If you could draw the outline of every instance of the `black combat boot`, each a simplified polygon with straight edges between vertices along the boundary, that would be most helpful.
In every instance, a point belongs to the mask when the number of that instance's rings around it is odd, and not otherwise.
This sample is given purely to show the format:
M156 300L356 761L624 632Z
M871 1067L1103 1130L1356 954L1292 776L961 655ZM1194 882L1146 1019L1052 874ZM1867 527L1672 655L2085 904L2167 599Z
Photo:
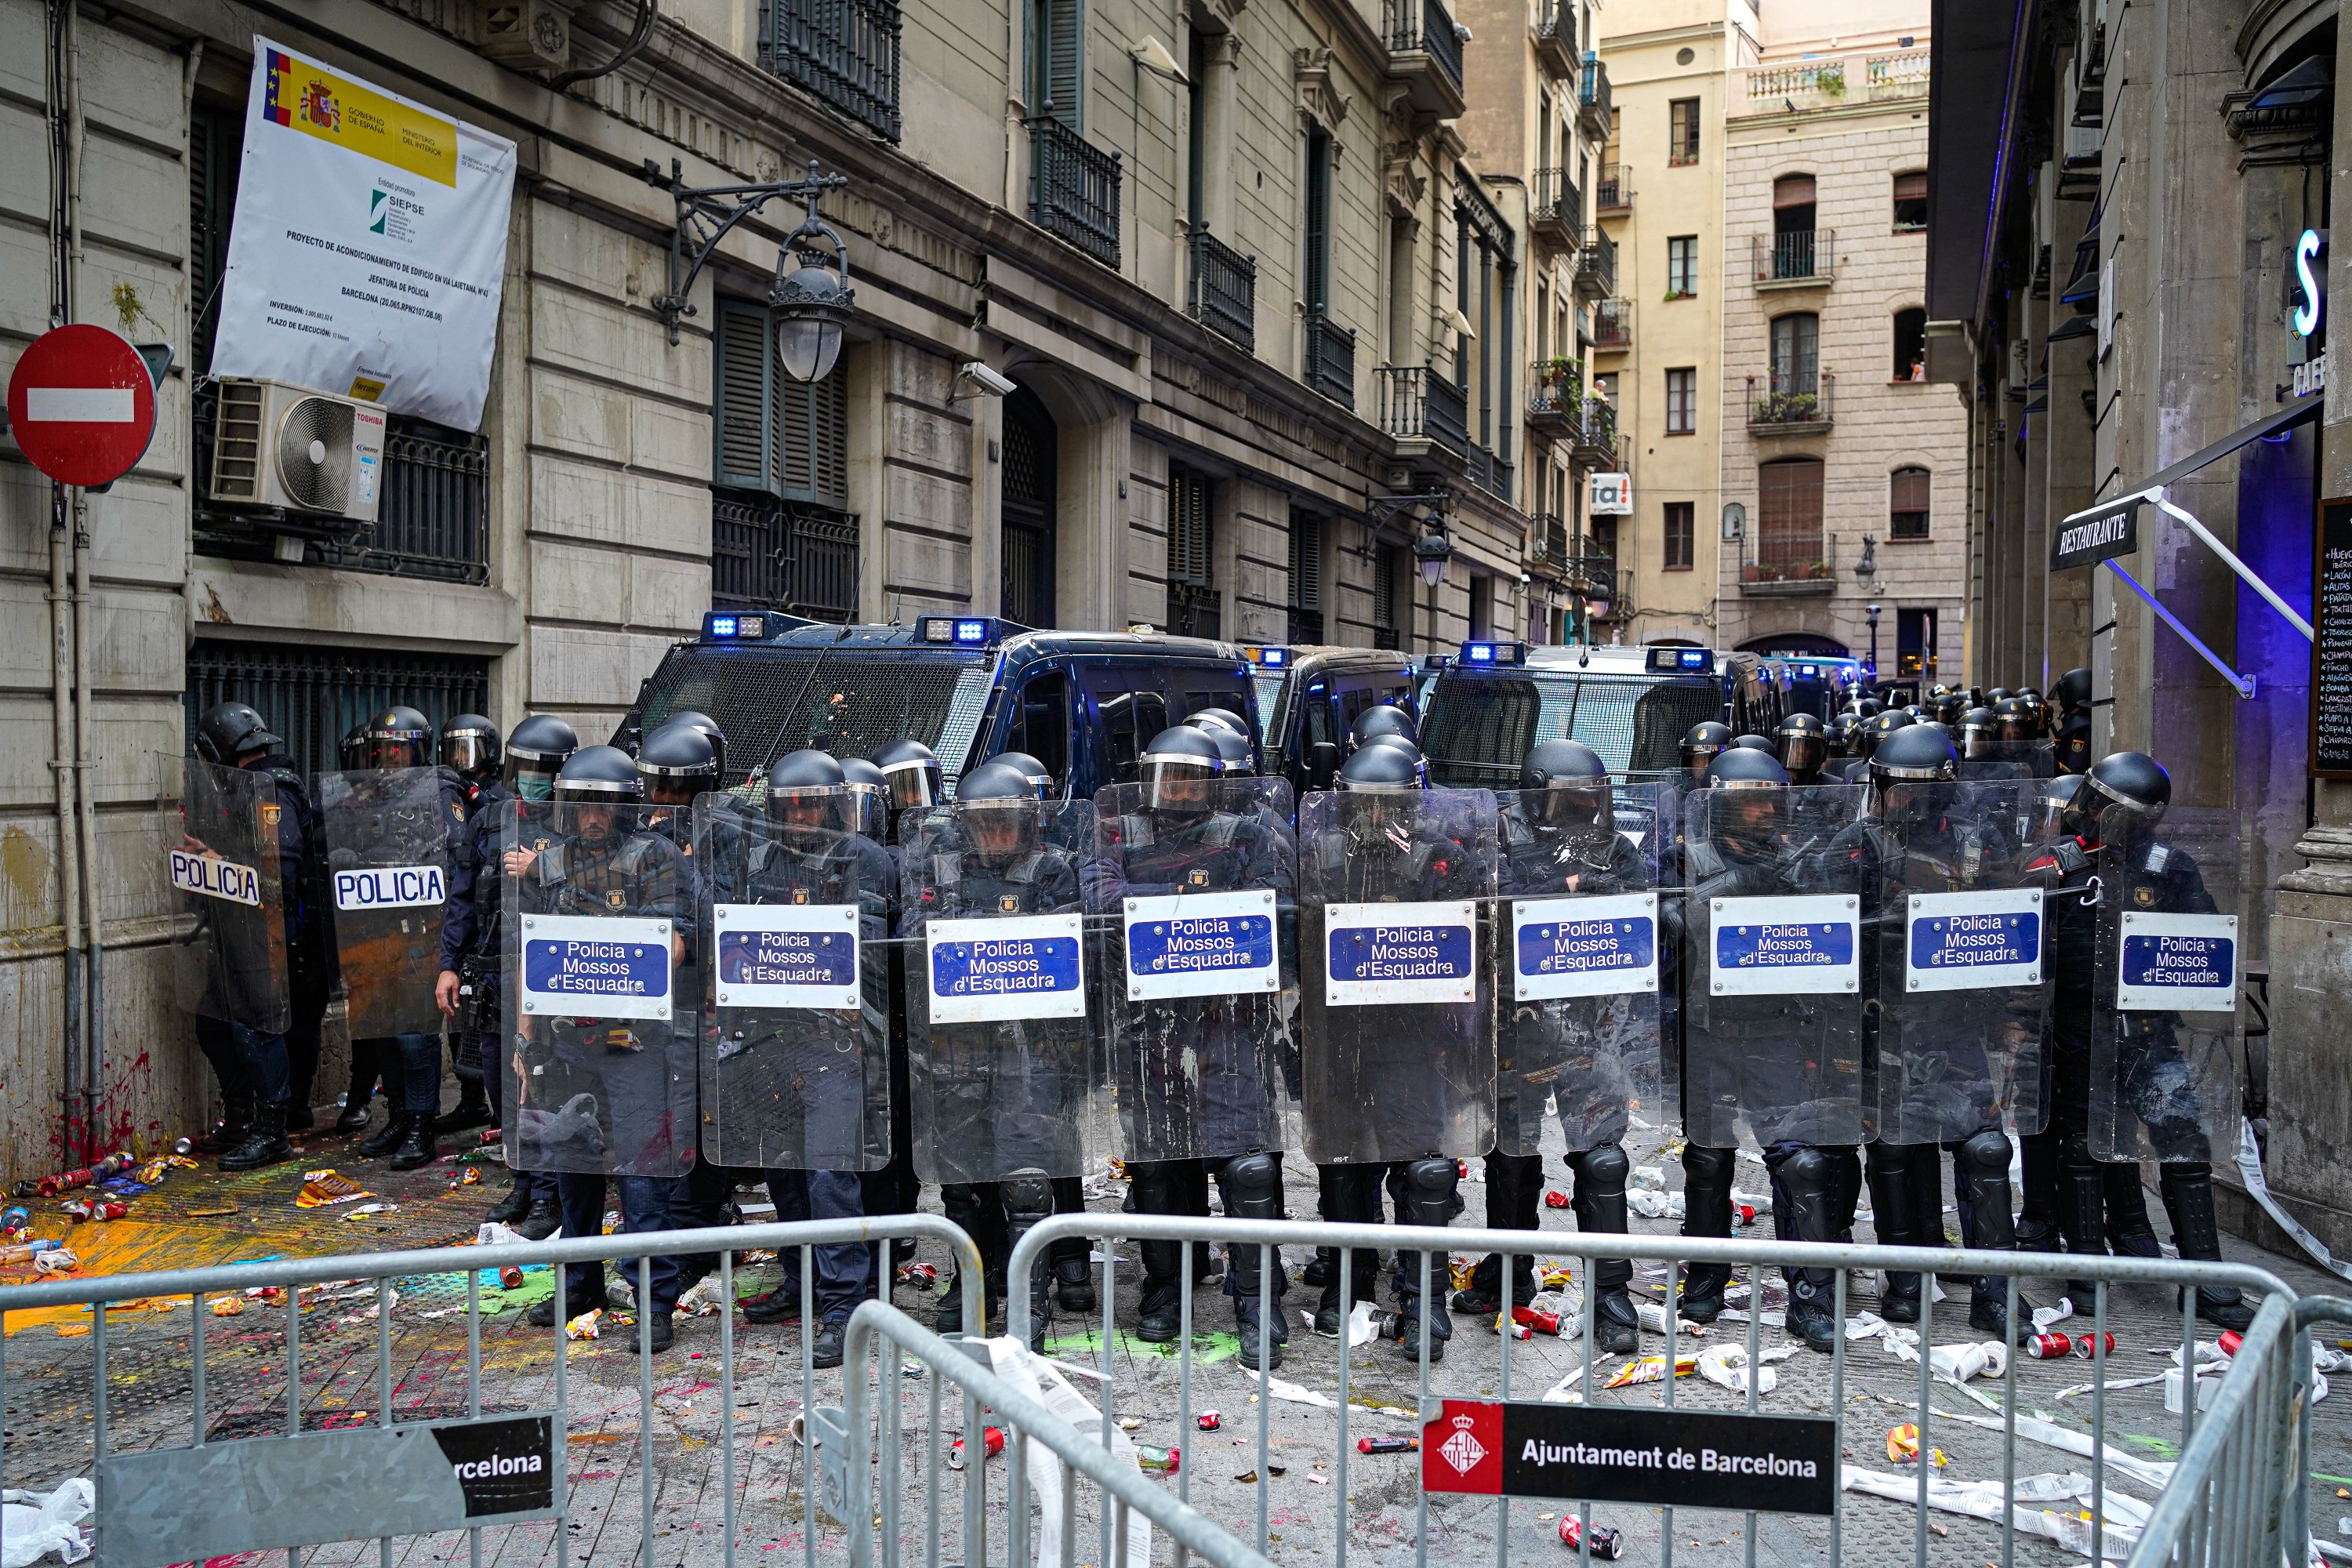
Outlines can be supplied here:
M1150 1343L1171 1343L1181 1334L1183 1243L1161 1240L1143 1240L1138 1244L1144 1277L1139 1300L1137 1338ZM1136 1214L1165 1215L1173 1213L1173 1196L1167 1165L1156 1163L1129 1164L1129 1199Z
M1776 1172L1778 1194L1785 1194L1789 1213L1775 1215L1776 1231L1781 1239L1826 1245L1833 1241L1831 1205L1832 1161L1825 1151L1806 1145L1783 1157ZM1787 1268L1782 1270L1790 1290L1784 1316L1785 1331L1819 1353L1833 1353L1842 1330L1835 1312L1836 1270L1825 1268Z
M2209 1163L2167 1163L2159 1165L2159 1191L2173 1227L2175 1246L2183 1260L2219 1261L2221 1257ZM2252 1324L2254 1313L2239 1287L2198 1287L2196 1316L2224 1330L2242 1333Z
M216 1164L223 1173L235 1173L257 1169L286 1162L294 1156L285 1128L285 1107L282 1103L262 1102L255 1106L244 1140L236 1147L222 1153Z
M1736 1157L1733 1151L1686 1143L1684 1152L1685 1214L1681 1234L1692 1237L1727 1238L1731 1234L1731 1191ZM1722 1312L1732 1269L1725 1263L1684 1264L1675 1308L1682 1318L1699 1324L1713 1323Z
M252 1095L244 1093L224 1092L222 1119L205 1133L193 1140L193 1150L202 1154L223 1154L241 1147L250 1139L257 1108Z
M1968 1206L1967 1243L1974 1249L2008 1252L2016 1250L2017 1239L2011 1215L2009 1174L2011 1147L2008 1138L1997 1128L1979 1131L1959 1146L1959 1166L1965 1176ZM1969 1320L1972 1329L2012 1344L2021 1344L2032 1334L2032 1303L2021 1294L2016 1301L2017 1318L2009 1318L2007 1308L2008 1279L2002 1275L1983 1275L1972 1279Z
M1908 1147L1874 1142L1867 1145L1867 1180L1872 1196L1874 1238L1879 1246L1918 1247L1927 1244L1918 1232L1919 1209L1916 1188L1916 1165ZM1881 1279L1878 1315L1891 1324L1913 1324L1920 1321L1924 1278L1916 1272L1887 1270Z
M1263 1345L1266 1370L1280 1366L1289 1337L1289 1324L1282 1303L1288 1283L1279 1249L1253 1243L1234 1243L1229 1248L1229 1265L1224 1288L1234 1300L1242 1365L1257 1371ZM1271 1220L1281 1216L1281 1180L1278 1155L1256 1152L1226 1161L1215 1174L1228 1216L1248 1220ZM1270 1255L1272 1275L1264 1274L1264 1266ZM1270 1316L1261 1317L1261 1309L1270 1305Z
M390 1168L398 1171L414 1170L430 1163L438 1157L437 1142L432 1130L434 1121L428 1116L412 1114L402 1142L389 1161Z
M1422 1293L1421 1268L1423 1253L1400 1248L1391 1279L1398 1310L1389 1321L1387 1332L1409 1352L1418 1355L1426 1338L1431 1363L1442 1361L1453 1331L1447 1306L1449 1259L1444 1252L1427 1256L1430 1273L1428 1296ZM1400 1224L1433 1228L1446 1226L1460 1211L1460 1169L1454 1160L1432 1157L1405 1163L1397 1194Z
M384 1126L376 1132L362 1140L356 1147L355 1153L365 1158L382 1158L398 1149L407 1139L414 1118L404 1110L394 1110L390 1114Z
M1626 1235L1631 1228L1626 1187L1631 1163L1621 1144L1612 1142L1569 1158L1575 1179L1573 1200L1580 1233ZM1595 1295L1594 1333L1598 1349L1612 1354L1631 1354L1638 1348L1639 1317L1629 1294L1633 1265L1623 1258L1594 1258L1591 1283Z

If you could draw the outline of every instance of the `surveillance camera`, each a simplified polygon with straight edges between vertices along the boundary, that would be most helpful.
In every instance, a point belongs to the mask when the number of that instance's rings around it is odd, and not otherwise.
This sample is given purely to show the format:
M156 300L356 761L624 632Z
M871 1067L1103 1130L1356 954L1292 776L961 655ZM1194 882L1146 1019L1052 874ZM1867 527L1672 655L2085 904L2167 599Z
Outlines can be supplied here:
M961 368L959 376L975 382L985 394L1001 397L1011 395L1016 388L1014 383L982 362L974 361L965 363Z

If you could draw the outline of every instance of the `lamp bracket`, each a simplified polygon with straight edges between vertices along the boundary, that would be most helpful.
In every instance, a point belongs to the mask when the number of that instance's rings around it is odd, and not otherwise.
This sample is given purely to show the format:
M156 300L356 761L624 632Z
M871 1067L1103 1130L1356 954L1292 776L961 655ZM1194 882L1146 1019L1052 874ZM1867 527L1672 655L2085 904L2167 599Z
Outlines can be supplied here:
M680 342L682 319L697 312L689 299L693 284L721 241L738 225L776 198L804 200L808 207L807 220L784 244L787 251L803 234L829 237L838 251L840 237L816 217L816 203L823 193L847 185L845 175L820 175L813 160L807 178L708 187L688 187L682 181L682 163L673 158L667 176L655 160L646 159L640 171L647 183L668 191L676 205L676 220L669 240L668 289L650 301L667 324L668 342L675 347Z

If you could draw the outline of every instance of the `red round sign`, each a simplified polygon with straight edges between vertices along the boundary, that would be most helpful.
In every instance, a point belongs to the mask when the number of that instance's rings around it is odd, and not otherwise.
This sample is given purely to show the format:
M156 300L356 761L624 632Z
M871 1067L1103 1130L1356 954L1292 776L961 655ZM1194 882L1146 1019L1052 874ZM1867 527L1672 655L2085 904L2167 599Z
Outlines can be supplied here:
M45 475L64 484L87 487L105 485L127 473L145 452L152 435L156 415L154 383L145 362L127 338L102 327L79 322L53 330L36 339L18 360L8 382L7 408L10 432L28 460Z

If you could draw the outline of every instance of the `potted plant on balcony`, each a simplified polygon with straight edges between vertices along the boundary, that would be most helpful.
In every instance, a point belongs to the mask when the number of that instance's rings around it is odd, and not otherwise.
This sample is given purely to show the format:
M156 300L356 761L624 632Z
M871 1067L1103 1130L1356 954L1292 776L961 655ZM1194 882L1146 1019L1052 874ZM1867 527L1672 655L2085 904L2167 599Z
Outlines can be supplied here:
M1537 369L1537 386L1541 399L1550 406L1572 417L1577 416L1582 405L1581 363L1577 359L1555 358L1538 363Z
M1811 422L1819 418L1819 398L1815 393L1772 392L1757 405L1755 424L1788 424Z

